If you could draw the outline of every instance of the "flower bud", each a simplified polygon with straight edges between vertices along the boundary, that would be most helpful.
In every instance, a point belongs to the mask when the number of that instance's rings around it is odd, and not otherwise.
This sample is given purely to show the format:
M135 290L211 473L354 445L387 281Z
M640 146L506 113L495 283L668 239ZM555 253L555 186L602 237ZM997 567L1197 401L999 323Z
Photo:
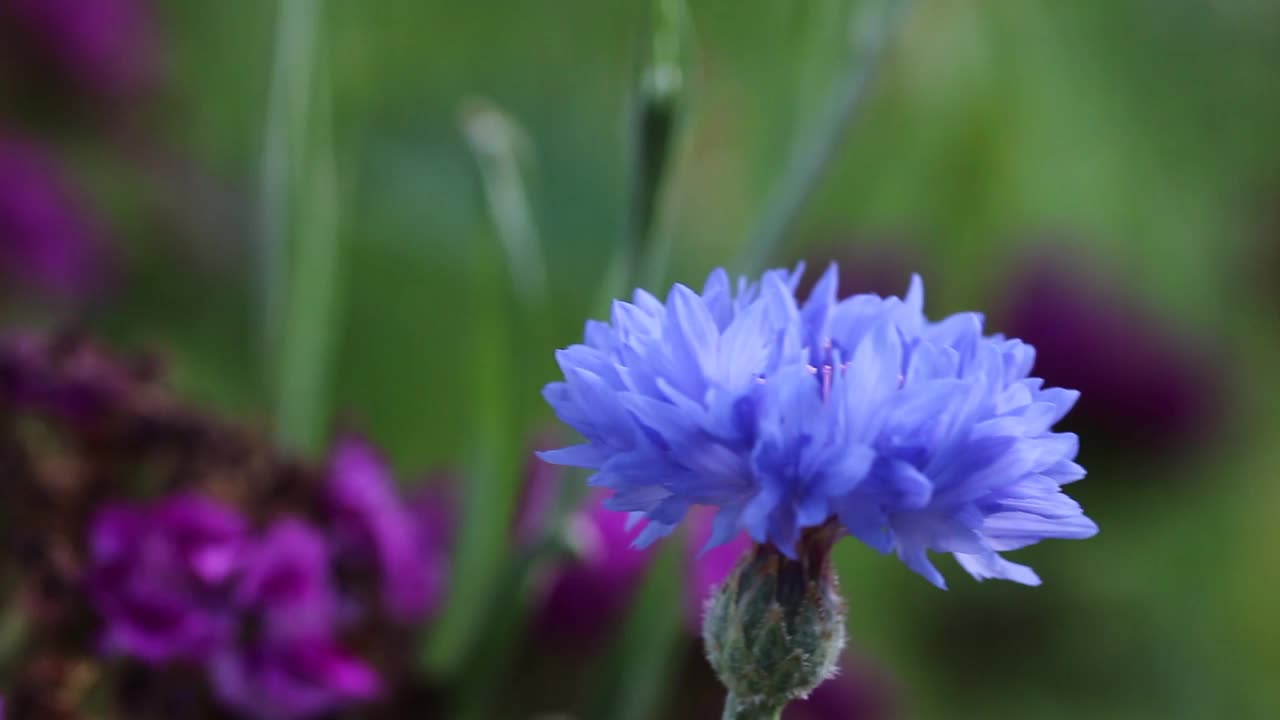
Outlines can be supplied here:
M829 552L836 531L827 525L807 532L795 559L783 555L771 544L758 545L742 558L729 578L708 601L702 630L709 662L728 691L725 718L774 718L789 701L805 697L834 673L845 640L844 610Z

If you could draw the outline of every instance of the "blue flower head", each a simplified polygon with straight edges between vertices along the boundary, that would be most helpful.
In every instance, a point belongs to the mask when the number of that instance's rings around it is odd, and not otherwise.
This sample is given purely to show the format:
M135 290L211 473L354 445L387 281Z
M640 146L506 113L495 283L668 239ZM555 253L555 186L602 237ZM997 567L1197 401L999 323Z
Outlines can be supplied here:
M857 295L838 300L835 265L828 269L802 306L795 298L803 267L769 271L755 284L742 279L734 286L723 269L712 272L701 293L676 284L663 302L639 289L630 302L615 301L609 323L588 321L584 341L556 353L565 381L548 384L543 393L560 418L584 436L585 443L541 454L546 461L596 470L590 484L613 490L607 506L648 520L635 542L641 547L672 531L694 504L718 508L709 547L722 543L743 531L793 557L802 531L831 522L881 552L894 552L910 567L941 587L945 583L926 553L949 552L976 578L997 577L1034 585L1040 581L1030 569L1004 560L999 554L1049 538L1085 538L1097 529L1060 487L1085 475L1075 461L1077 437L1049 431L1077 399L1074 391L1043 388L1040 379L1028 377L1035 353L1020 341L982 334L982 316L962 313L933 324L923 315L923 288L917 276L903 298Z

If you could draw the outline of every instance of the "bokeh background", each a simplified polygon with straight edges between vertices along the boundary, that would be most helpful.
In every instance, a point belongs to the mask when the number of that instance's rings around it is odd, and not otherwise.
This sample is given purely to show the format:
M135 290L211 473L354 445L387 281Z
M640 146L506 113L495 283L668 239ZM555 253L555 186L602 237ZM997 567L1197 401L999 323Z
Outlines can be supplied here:
M525 2L147 2L143 0L0 0L0 309L6 328L83 328L119 350L160 354L181 397L319 458L336 427L356 427L383 450L407 486L434 470L462 477L449 600L420 636L422 667L455 697L485 697L487 717L717 717L715 686L682 624L676 551L660 555L647 582L628 589L625 616L605 640L574 654L510 618L536 604L532 580L505 585L516 549L508 532L527 478L529 450L560 432L538 391L557 376L552 350L578 340L585 317L601 317L628 223L629 117L649 25L647 3L588 0ZM1071 490L1103 530L1088 542L1050 542L1017 553L1046 579L1042 588L975 582L945 566L953 589L940 593L896 562L849 541L837 551L853 646L887 700L864 717L977 718L1280 718L1280 521L1280 132L1280 4L1258 0L993 1L920 0L891 44L858 117L773 263L840 261L847 291L902 292L912 271L924 275L930 315L981 308L993 329L1017 334L1040 348L1036 374L1084 393L1063 427L1079 433L1089 477ZM780 173L845 64L849 26L861 3L690 0L691 36L682 119L661 204L670 262L652 290L734 263ZM514 174L528 204L516 253L486 191ZM32 201L33 173L51 175L55 199Z

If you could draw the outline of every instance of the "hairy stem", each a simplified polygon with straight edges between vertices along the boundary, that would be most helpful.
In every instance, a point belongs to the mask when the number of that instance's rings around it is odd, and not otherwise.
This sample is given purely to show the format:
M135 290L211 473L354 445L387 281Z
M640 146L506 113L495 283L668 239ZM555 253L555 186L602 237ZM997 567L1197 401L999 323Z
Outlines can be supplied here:
M783 707L771 708L763 705L745 704L731 692L727 694L722 720L780 720Z

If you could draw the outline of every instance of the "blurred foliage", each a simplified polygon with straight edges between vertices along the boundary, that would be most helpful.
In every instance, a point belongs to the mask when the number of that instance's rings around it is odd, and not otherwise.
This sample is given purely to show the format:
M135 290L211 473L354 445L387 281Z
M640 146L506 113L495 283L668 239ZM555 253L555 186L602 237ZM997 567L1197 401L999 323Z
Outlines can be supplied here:
M1022 252L1049 240L1108 265L1136 299L1217 354L1233 394L1229 422L1213 444L1168 458L1095 451L1084 433L1083 461L1092 474L1074 491L1103 529L1095 540L1023 550L1047 581L1042 589L961 581L945 594L851 542L838 551L854 642L890 668L919 718L1183 718L1280 716L1280 616L1275 611L1280 414L1273 368L1280 357L1275 275L1252 279L1263 219L1280 203L1280 5L1262 0L1029 0L1022 2L922 0L887 61L862 119L778 261L836 240L857 247L896 243L927 257L931 314L991 303ZM316 38L332 81L333 142L339 245L340 299L334 310L330 393L341 418L366 428L403 470L459 465L490 479L478 488L496 518L465 515L462 540L469 558L500 558L526 441L550 420L538 390L556 374L552 350L577 339L626 228L627 98L644 25L642 4L607 1L424 3L413 0L333 1ZM160 154L177 156L199 204L217 221L175 228L148 218L161 187L115 183L144 172L113 156L87 150L78 154L131 260L128 284L93 320L120 340L166 347L185 392L261 423L270 407L255 291L259 234L254 214L272 65L274 4L233 0L220 3L160 3L168 33L170 83L164 97L139 113ZM672 277L689 282L734 257L804 119L833 80L848 12L842 3L693 0L695 42L689 132L674 160ZM550 277L545 308L518 304L457 117L463 102L487 97L526 128L532 151L526 179ZM483 610L493 577L476 579L455 602Z

